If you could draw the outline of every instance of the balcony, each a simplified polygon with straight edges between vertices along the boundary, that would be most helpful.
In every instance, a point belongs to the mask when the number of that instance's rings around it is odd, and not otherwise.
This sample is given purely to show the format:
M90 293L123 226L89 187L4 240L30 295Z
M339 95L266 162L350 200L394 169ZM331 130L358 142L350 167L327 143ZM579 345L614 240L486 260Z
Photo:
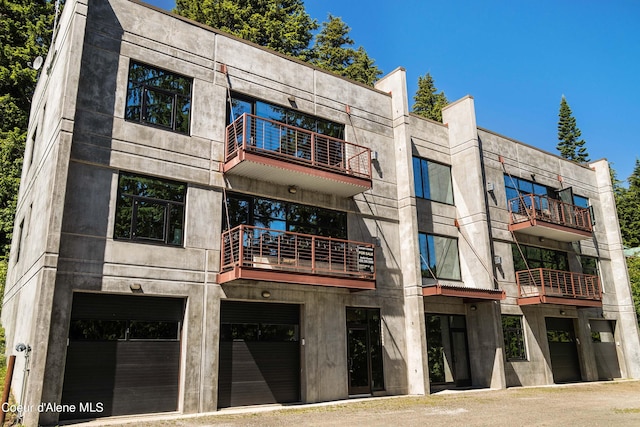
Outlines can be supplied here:
M347 197L363 192L371 188L371 153L370 149L335 138L245 113L226 128L224 173L263 180L283 185L294 185L299 188Z
M555 304L592 307L602 307L602 294L599 277L598 276L540 268L515 272L518 288L518 305L543 304Z
M370 244L326 237L287 232L251 226L242 225L222 233L222 254L221 271L218 282L224 283L240 279L255 280L348 288L355 290L375 289L375 261L374 246Z
M508 200L510 219L509 230L558 241L569 242L583 240L592 236L592 219L590 209L577 206L544 196L529 194Z

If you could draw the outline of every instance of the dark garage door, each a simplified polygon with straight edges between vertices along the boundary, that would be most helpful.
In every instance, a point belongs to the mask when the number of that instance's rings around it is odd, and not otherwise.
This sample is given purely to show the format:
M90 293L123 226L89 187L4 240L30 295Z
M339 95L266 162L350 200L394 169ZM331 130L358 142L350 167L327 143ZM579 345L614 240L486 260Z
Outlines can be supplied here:
M300 400L299 305L271 303L251 303L232 301L221 301L221 328L219 361L218 408L273 403L296 402Z
M576 382L581 380L581 373L574 327L572 318L546 318L547 335L549 346L552 372L555 383Z
M180 332L184 307L184 299L138 296L75 293L73 300L62 399L62 404L75 405L76 411L61 413L60 419L77 419L132 414L176 411L178 402L180 347Z

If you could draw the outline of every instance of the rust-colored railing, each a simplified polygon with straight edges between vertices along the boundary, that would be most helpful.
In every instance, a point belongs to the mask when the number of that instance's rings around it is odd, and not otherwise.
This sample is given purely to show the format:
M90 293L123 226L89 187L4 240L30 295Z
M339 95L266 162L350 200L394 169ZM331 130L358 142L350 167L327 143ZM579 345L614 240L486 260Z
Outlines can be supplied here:
M603 298L600 284L600 280L598 276L541 268L528 270L516 271L516 277L519 294L521 298L536 296L545 296L580 299L586 299L599 301Z
M362 178L371 179L371 149L325 135L245 113L226 128L225 161L229 161L241 151L248 151L318 168L322 168L339 173L352 175Z
M375 266L374 245L340 239L289 232L244 225L240 225L222 234L222 271L227 271L237 266L311 274L315 274L375 280Z
M551 223L585 231L592 232L592 221L590 209L563 202L559 200L544 196L532 194L528 194L508 200L508 207L512 224L535 220Z

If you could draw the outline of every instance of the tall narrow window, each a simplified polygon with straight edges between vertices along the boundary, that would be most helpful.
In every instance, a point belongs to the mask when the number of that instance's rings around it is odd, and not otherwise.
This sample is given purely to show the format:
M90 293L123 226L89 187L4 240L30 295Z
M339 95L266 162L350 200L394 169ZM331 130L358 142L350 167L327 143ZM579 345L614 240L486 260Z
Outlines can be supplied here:
M116 209L115 228L114 236L118 239L160 243L170 245L182 246L184 225L184 212L187 184L137 175L122 173L119 178L119 195Z
M432 278L454 280L461 280L459 256L457 239L448 237L419 233L419 240L422 277Z
M508 361L517 360L527 360L524 333L522 321L522 316L510 315L502 315L502 322L504 341L504 346L506 358Z
M453 192L450 166L445 165L421 158L417 157L413 157L413 162L414 182L416 197L427 199L442 203L453 204Z
M154 67L134 62L130 63L125 119L165 128L184 134L189 134L191 101L192 79Z

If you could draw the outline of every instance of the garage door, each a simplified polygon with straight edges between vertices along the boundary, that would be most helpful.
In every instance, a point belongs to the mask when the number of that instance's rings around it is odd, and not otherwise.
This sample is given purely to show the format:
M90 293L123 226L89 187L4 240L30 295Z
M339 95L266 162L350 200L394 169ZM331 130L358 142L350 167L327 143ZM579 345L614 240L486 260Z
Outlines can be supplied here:
M223 301L221 305L221 319L218 390L218 408L261 404L295 402L300 401L300 383L299 306L288 304Z
M184 308L184 299L138 296L129 296L75 293L73 300L62 399L62 404L75 405L75 411L62 413L60 419L75 419L145 413L176 411L178 402L180 347L180 334Z
M572 318L546 318L547 335L549 346L552 372L555 383L575 382L581 380L581 374L576 339L573 322Z

